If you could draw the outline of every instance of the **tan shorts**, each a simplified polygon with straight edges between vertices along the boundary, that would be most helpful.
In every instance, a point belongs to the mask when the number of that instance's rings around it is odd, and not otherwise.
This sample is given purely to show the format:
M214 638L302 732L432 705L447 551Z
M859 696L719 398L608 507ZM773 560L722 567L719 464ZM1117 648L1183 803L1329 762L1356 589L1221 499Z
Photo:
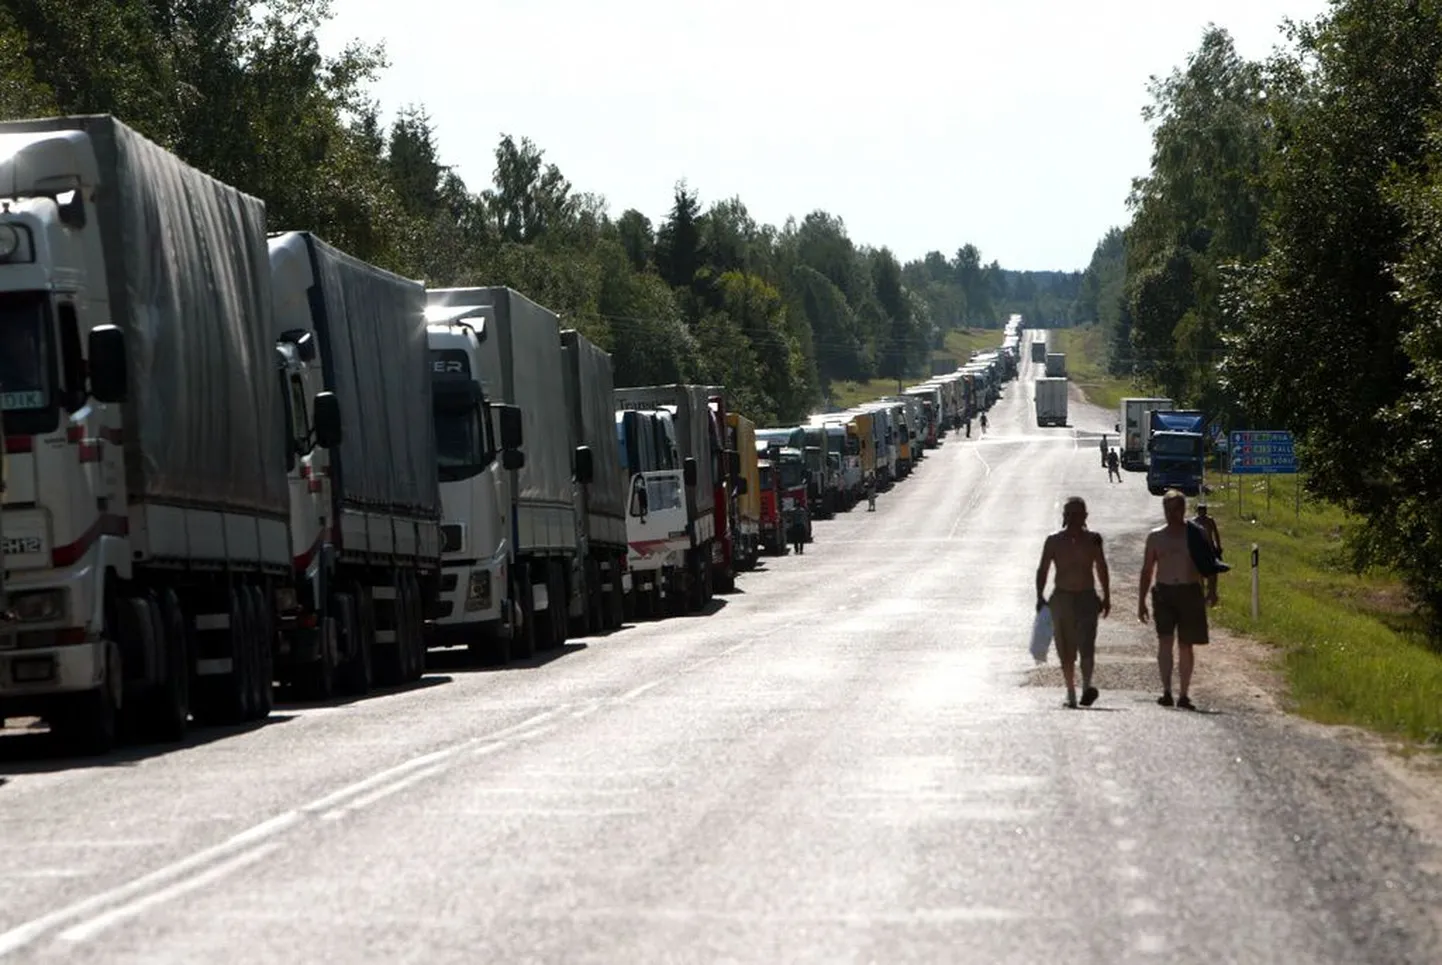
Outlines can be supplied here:
M1156 584L1152 590L1152 606L1154 623L1159 638L1175 635L1178 643L1189 646L1204 645L1209 643L1208 632L1207 607L1203 586L1199 583L1180 584Z
M1074 661L1079 654L1089 661L1094 654L1098 628L1100 601L1094 591L1074 591L1054 590L1049 602L1053 623L1053 635L1059 659L1065 664Z

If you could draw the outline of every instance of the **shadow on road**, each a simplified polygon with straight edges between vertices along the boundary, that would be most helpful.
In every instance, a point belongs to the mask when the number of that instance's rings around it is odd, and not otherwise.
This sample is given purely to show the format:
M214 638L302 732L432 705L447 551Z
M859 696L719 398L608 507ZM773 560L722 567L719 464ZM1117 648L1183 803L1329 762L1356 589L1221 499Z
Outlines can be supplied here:
M276 709L306 709L342 707L361 702L375 697L401 694L413 691L426 689L452 682L452 678L444 676L423 676L420 680L404 684L384 687L374 687L365 695L342 695L320 700L298 698L284 690L277 691Z
M690 618L698 618L711 616L723 610L728 604L728 600L718 597L713 597L707 604L697 611L684 614L683 617Z
M195 727L183 741L168 743L129 744L107 754L93 757L75 756L56 738L47 731L21 732L12 736L0 737L0 770L8 774L37 774L100 767L126 767L154 757L204 745L293 720L296 716L273 712L267 719L240 725Z
M501 665L483 665L476 660L467 649L461 647L430 651L427 655L427 671L443 671L453 673L491 673L521 670L532 670L540 668L571 654L588 649L589 645L583 641L567 642L561 647L539 652L527 659L516 659Z

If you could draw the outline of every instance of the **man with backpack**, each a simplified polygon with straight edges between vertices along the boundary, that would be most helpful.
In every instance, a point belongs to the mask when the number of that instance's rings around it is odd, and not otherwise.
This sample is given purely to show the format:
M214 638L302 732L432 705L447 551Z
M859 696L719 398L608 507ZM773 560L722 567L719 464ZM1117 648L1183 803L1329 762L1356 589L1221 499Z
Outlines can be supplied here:
M1180 491L1170 490L1162 497L1166 524L1147 536L1139 586L1138 618L1142 623L1149 620L1148 599L1149 590L1158 641L1158 665L1164 691L1157 703L1173 707L1172 687L1173 645L1175 640L1179 658L1179 694L1174 704L1181 709L1196 709L1188 696L1194 668L1194 647L1209 644L1207 607L1217 605L1217 575L1231 568L1218 558L1207 531L1185 519L1186 499Z

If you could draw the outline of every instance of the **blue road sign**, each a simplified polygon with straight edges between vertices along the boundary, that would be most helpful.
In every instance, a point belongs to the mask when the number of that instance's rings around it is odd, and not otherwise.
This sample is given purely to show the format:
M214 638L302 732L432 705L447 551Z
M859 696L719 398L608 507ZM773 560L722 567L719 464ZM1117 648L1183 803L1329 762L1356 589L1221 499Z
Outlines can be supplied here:
M1298 470L1291 431L1235 431L1229 434L1230 472L1238 474L1295 474Z

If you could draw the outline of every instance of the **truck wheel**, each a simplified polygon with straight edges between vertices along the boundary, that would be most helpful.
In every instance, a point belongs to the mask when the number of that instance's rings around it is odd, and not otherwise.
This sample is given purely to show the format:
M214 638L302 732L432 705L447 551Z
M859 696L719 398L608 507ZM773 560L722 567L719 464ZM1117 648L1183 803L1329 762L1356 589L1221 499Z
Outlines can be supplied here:
M362 600L368 595L363 587L353 584L350 592L336 595L335 600L339 603L343 600L344 626L343 638L346 642L346 656L339 670L338 677L339 691L349 696L363 696L370 692L373 682L371 644L373 637L373 625L370 621L373 612Z
M529 575L523 567L518 567L522 572L516 579L516 597L520 602L522 625L513 637L511 648L512 659L530 659L535 655L538 639L537 619Z
M547 568L547 585L548 589L547 614L544 629L546 633L546 649L556 649L563 645L567 639L568 613L568 600L564 574L559 563L551 562Z
M404 681L408 664L405 650L407 643L403 615L403 592L400 573L396 572L392 574L391 586L394 593L390 600L377 604L371 596L373 618L371 639L374 647L372 655L374 681L382 686L393 686ZM390 631L394 642L382 643L375 640L381 631ZM381 618L380 613L385 613L387 617Z
M242 588L248 599L254 664L253 684L254 696L254 719L266 719L274 707L274 633L266 595L259 586L248 585Z
M82 756L93 756L107 753L116 747L119 731L119 692L124 683L119 648L110 644L106 648L106 674L100 687L95 690L68 696L61 708L50 722L53 733L67 752Z
M414 573L406 572L404 584L406 592L406 625L408 630L410 661L410 667L406 678L408 682L416 682L424 678L427 652L421 586Z
M175 742L183 739L188 728L190 709L190 647L186 621L175 590L165 590L158 604L159 614L155 624L159 639L157 649L164 659L160 681L155 690L148 694L138 709L138 729L144 738L162 742Z
M627 600L622 581L624 557L618 556L613 559L610 570L611 578L611 586L606 615L605 628L609 630L619 629L627 619Z

